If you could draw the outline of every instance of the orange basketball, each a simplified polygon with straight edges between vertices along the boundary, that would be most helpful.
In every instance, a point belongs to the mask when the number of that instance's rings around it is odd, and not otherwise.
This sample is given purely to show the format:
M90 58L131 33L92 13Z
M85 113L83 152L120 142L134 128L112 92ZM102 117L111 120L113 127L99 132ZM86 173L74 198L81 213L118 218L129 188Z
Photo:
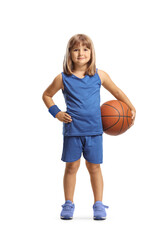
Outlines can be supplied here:
M128 130L132 122L132 116L130 108L123 102L118 100L113 100L105 102L101 106L101 114L103 129L104 133L111 135L119 135L123 133Z

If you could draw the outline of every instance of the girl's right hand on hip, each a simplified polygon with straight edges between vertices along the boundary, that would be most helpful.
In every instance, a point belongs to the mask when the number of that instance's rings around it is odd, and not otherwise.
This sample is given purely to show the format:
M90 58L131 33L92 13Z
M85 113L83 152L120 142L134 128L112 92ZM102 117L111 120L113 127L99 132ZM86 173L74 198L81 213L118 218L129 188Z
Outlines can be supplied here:
M66 123L70 123L72 120L70 115L65 112L60 111L60 113L59 111L56 115L56 118L60 121Z

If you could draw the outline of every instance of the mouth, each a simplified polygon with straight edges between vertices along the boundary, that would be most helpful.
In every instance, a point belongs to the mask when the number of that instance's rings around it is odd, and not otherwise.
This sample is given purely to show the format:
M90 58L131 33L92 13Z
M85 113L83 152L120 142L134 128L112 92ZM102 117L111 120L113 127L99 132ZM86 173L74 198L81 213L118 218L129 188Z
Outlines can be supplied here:
M78 58L78 60L82 60L86 58Z

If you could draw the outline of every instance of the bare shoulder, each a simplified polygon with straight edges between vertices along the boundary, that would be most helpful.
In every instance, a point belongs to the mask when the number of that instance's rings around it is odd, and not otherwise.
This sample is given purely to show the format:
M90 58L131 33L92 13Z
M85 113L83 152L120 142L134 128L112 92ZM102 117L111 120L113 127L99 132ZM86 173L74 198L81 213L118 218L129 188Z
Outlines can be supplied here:
M98 69L97 71L99 76L101 80L102 86L106 78L110 77L109 76L105 71Z
M109 73L108 75L105 71L101 70L98 70L99 78L100 76L103 87L109 91L112 95L116 97L117 96L117 92L119 92L119 89L116 85L112 80L109 75Z
M57 75L54 79L56 81L62 81L62 74L61 73Z

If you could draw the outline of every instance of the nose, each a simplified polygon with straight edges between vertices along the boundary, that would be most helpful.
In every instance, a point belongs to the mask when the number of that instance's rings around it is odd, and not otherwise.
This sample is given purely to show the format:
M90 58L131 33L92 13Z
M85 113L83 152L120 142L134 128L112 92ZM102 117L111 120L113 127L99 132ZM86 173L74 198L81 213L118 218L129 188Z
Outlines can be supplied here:
M81 49L80 48L79 55L81 56L83 54L83 50Z

